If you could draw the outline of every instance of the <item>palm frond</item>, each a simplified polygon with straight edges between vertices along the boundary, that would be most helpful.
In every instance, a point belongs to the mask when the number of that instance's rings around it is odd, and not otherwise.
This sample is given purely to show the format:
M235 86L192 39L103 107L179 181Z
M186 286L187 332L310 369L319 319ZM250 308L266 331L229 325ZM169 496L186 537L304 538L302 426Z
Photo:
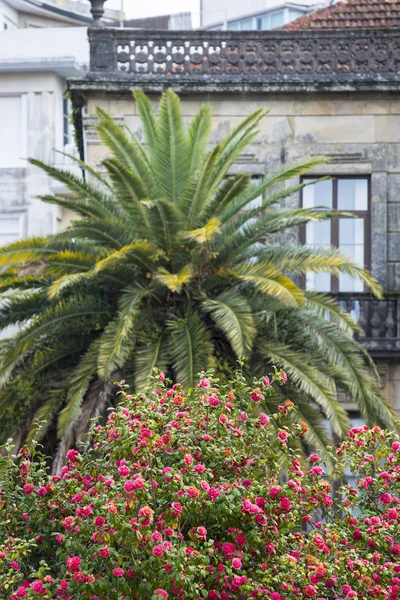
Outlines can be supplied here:
M169 349L171 361L174 370L178 381L187 387L192 387L195 383L198 373L205 369L209 366L211 360L213 348L211 343L209 333L199 315L194 312L189 312L181 317L175 317L168 320L166 324L170 335L169 340Z
M159 268L156 274L156 279L164 285L171 291L175 293L180 293L182 287L190 282L192 278L192 269L190 264L183 267L178 273L171 273L167 271L163 266Z
M141 120L141 124L143 129L144 139L149 149L149 153L155 147L157 139L157 118L153 110L151 100L140 90L134 90L133 94L137 109Z
M344 437L349 429L350 425L349 419L346 412L336 399L335 389L332 382L319 371L317 367L307 362L304 354L295 351L286 346L279 344L271 344L264 340L262 347L262 355L272 363L285 370L293 383L316 403L321 409L326 417L331 423L334 431L340 437Z
M225 334L231 345L233 350L237 356L250 354L254 337L256 332L252 311L245 297L237 291L231 290L222 293L214 299L208 299L202 302L202 307L212 318L219 329Z
M220 231L220 223L218 219L214 218L209 221L202 227L189 231L183 231L181 236L185 239L193 240L200 244L204 244L212 240Z
M210 105L202 105L190 124L188 132L189 141L188 145L189 165L189 172L194 173L199 167L205 155L208 140L211 133L212 121Z
M165 337L163 334L159 334L155 339L151 338L145 345L139 346L134 350L135 374L135 387L139 393L144 390L148 384L153 371L156 367L162 370L166 370L168 366L168 360L167 349L165 341Z
M154 148L152 152L153 162L153 168L157 173L157 183L161 197L167 198L171 203L176 204L186 185L189 168L188 144L184 129L179 98L173 90L167 90L161 97L159 108L159 118L157 124L157 134Z
M275 298L288 305L297 306L304 304L305 300L303 291L288 277L284 275L271 263L260 262L255 264L243 264L229 271L231 275L240 281L247 283L253 286L263 294Z
M85 394L89 387L90 383L96 372L98 356L100 347L100 340L96 339L90 346L78 365L74 370L69 379L69 390L66 404L60 413L58 420L58 435L61 439L75 423L79 418L81 411L81 407Z

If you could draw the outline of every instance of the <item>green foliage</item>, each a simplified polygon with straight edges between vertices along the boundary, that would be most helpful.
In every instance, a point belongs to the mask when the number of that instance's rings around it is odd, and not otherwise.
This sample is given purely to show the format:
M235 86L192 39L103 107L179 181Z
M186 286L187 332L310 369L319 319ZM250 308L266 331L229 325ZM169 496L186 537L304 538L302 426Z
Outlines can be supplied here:
M280 369L260 378L243 377L244 360L240 360L241 371L231 372L223 384L212 370L199 373L192 388L185 389L154 368L152 382L143 393L131 394L125 379L118 383L120 403L103 424L93 423L86 442L66 453L66 463L58 476L49 475L44 454L35 443L13 455L9 445L0 446L0 597L4 600L58 600L185 600L293 600L312 598L320 600L398 598L400 501L400 437L396 433L363 426L351 429L337 449L329 446L320 454L303 455L300 444L308 429L292 400L276 403L273 413L262 412L274 400L277 390L285 391L286 373ZM194 315L175 326L193 332L201 321Z
M381 290L372 277L336 250L276 244L276 235L290 228L333 217L338 213L316 209L288 209L279 204L305 185L288 183L324 161L315 157L270 173L254 184L247 175L231 175L231 166L257 134L257 127L265 112L260 110L248 116L219 144L209 150L211 116L209 108L203 106L186 129L182 118L179 98L171 91L164 92L156 115L149 99L139 90L134 95L141 121L144 141L120 126L102 108L97 108L97 132L110 153L99 172L79 161L84 178L34 160L30 161L67 187L73 197L44 196L41 200L75 211L80 218L57 235L14 242L0 249L0 327L19 324L20 332L2 344L0 352L0 400L7 410L3 412L3 433L13 435L22 425L29 438L51 426L66 440L73 441L76 426L81 431L92 408L85 410L93 386L113 380L118 372L125 372L137 389L144 389L153 368L158 365L190 387L198 371L223 359L220 370L225 373L241 353L249 356L252 369L259 373L273 363L291 373L291 392L297 396L303 419L311 424L305 443L322 445L321 416L329 418L337 435L341 436L349 422L335 399L337 386L348 390L366 420L392 426L393 415L380 396L378 383L368 358L352 336L358 327L333 299L304 292L297 284L298 277L309 271L350 275L363 281L378 296ZM23 398L12 391L19 381L33 381L39 368L42 383ZM53 401L51 390L60 386L65 390L60 401ZM264 199L258 208L249 208L249 203L260 196ZM35 418L44 419L42 425L32 424Z

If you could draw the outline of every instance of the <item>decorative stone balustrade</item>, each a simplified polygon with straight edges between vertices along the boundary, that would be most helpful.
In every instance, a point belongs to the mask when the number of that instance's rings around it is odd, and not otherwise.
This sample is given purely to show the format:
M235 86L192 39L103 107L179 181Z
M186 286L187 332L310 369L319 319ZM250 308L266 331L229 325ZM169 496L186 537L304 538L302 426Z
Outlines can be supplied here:
M222 92L225 86L246 90L275 89L282 91L323 89L399 89L400 79L400 30L299 31L249 31L245 32L225 31L157 31L101 27L90 27L89 34L91 61L86 83L108 81L108 89L112 86L122 88L136 84L146 87L173 85L182 90L187 89L197 90L215 85Z
M354 317L360 326L361 331L357 336L359 340L365 346L373 357L385 356L389 357L396 353L399 357L400 349L400 295L392 294L385 295L384 299L379 300L369 294L357 293L341 293L336 296L342 307Z

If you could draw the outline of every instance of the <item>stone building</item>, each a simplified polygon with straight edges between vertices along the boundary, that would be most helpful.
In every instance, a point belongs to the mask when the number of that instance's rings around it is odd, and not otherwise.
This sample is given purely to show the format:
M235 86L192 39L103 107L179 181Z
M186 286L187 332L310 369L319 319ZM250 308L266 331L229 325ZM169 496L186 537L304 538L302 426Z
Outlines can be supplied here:
M105 152L94 131L96 104L110 111L117 121L126 123L130 129L140 134L139 121L131 94L131 88L140 87L157 101L162 90L169 86L181 95L184 114L190 118L204 102L212 105L214 116L213 143L217 141L245 116L260 106L271 110L261 124L261 133L235 167L258 177L280 165L313 155L329 156L331 163L315 170L311 177L330 175L333 179L318 184L303 196L293 197L290 201L294 206L320 204L354 212L357 219L309 226L302 238L307 245L333 243L370 270L385 289L385 299L378 301L356 283L344 277L338 281L322 276L308 280L307 285L336 295L360 322L362 341L377 362L388 398L400 409L400 23L392 18L400 11L400 0L349 0L299 20L286 29L265 32L211 31L173 32L122 30L100 26L102 0L91 0L97 7L98 20L89 30L91 59L89 72L85 77L68 81L72 99L78 114L77 127L83 131L81 152L91 164L99 166ZM351 12L341 13L346 6Z

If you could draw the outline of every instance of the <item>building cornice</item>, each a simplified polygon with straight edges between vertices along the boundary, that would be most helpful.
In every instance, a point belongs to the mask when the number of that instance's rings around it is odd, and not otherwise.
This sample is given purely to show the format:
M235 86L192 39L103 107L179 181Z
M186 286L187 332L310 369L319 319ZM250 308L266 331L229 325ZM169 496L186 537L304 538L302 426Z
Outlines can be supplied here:
M374 91L400 91L400 30L379 30L271 31L157 31L91 27L89 31L90 53L90 69L85 78L70 80L70 90L85 92L96 90L124 92L138 86L148 92L159 92L169 86L180 92L222 92L226 93L249 92L277 92L288 93Z

